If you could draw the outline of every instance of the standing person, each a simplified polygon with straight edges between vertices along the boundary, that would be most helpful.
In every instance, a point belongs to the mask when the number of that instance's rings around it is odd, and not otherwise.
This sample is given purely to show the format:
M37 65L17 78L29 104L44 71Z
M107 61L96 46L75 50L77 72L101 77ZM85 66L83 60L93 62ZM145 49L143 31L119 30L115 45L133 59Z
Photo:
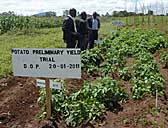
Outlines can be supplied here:
M97 15L98 15L95 11L92 16L93 17L88 19L88 24L90 32L89 39L89 49L93 48L94 46L94 40L98 40L98 31L100 27L100 21L97 17Z
M87 20L87 16L86 12L82 12L80 15L80 19L77 26L77 30L80 34L79 45L77 46L81 48L81 51L86 50L88 43L87 44L88 32L88 27L87 22L86 18Z
M76 9L73 8L69 10L69 14L65 19L62 26L63 35L63 39L67 45L67 48L75 48L77 44L77 40L80 38L80 34L77 32L75 20L76 14Z

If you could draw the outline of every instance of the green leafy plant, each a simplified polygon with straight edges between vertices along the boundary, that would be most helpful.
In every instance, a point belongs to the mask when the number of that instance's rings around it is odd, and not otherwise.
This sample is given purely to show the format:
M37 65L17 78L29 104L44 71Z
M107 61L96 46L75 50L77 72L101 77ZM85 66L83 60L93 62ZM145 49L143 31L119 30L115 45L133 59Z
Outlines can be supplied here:
M105 62L100 65L102 76L109 76L111 74L115 73L117 70L117 68L111 64L107 62Z
M102 60L102 57L100 53L101 53L100 49L99 49L95 47L96 48L94 48L90 50L86 50L81 53L81 61L82 65L81 63L82 67L81 65L82 70L83 70L90 74L94 74L98 73L98 68Z
M89 82L84 82L84 85L79 91L68 96L65 89L63 90L57 91L59 90L53 90L52 93L52 116L56 118L63 118L68 126L75 127L76 127L80 125L84 122L92 122L99 119L104 114L106 109L115 109L117 103L126 101L128 98L128 94L123 91L117 84L116 81L108 77L104 77L96 80L91 83ZM40 114L41 119L43 117L44 119L46 112L46 108L45 104L46 102L45 91L43 88L40 92L40 96L38 100L38 103L42 106L43 106L42 110L43 110Z
M121 89L119 87L116 83L117 82L108 77L104 77L98 79L92 83L86 82L84 83L84 87L77 92L72 94L68 99L66 105L68 111L66 112L65 116L67 124L74 127L80 124L85 121L89 122L94 120L101 116L105 111L105 107L109 109L116 109L117 106L114 106L119 102L123 102L127 100L128 98L128 94L126 93Z
M160 60L160 62L165 64L165 68L168 68L168 52L162 52Z
M65 92L65 89L61 90L52 90L52 95L51 99L52 103L51 106L52 116L56 118L60 118L62 115L60 114L62 114L64 110L63 106L64 102L67 98L67 96ZM37 102L41 107L42 105L42 111L39 115L39 118L44 118L46 115L46 93L45 89L41 89L40 92L40 96L37 101Z
M156 90L158 90L159 95L163 95L164 84L164 80L160 73L158 65L155 63L153 58L151 54L151 53L142 51L144 52L140 52L135 55L136 59L136 63L133 67L134 69L133 76L134 76L132 80L133 82L131 89L132 94L134 99L139 99L146 95L155 95Z
M83 98L85 99L74 101L68 100L67 105L66 107L68 108L66 112L64 117L65 119L65 121L68 126L75 127L79 126L82 122L91 122L95 120L99 117L102 116L102 115L105 111L105 106L96 99L94 98Z
M131 78L132 76L130 71L129 73L129 67L124 67L123 69L119 70L119 72L120 78L121 78L126 81L129 81Z

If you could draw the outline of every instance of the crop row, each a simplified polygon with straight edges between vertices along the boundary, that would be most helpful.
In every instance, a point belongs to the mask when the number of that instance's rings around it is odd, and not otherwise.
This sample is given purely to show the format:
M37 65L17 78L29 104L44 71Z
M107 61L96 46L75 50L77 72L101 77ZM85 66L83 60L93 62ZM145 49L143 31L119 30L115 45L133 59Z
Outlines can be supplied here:
M49 18L41 17L43 18L36 17L32 17L16 16L0 16L0 34L6 33L7 31L16 30L16 29L20 30L24 29L41 28L50 28L57 27L61 26L62 22L62 20L58 18Z
M84 51L82 55L82 58L83 70L89 73L93 70L95 74L96 70L98 75L99 72L99 75L104 76L109 75L112 73L118 73L120 77L121 78L125 80L129 80L132 84L131 90L133 98L135 99L139 99L143 97L144 95L149 94L155 94L156 89L160 94L162 94L164 87L164 80L161 75L158 66L154 60L153 55L156 51L162 48L167 48L168 44L165 38L159 33L153 30L146 31L138 30L133 31L127 30L123 30L125 31L118 32L111 35L110 37L105 40L99 49L95 49L88 51ZM134 61L134 65L126 67L125 66L127 58L134 58L135 62ZM167 55L165 52L162 56L162 62L164 62L166 67L167 65ZM98 66L95 60L99 60L99 64Z

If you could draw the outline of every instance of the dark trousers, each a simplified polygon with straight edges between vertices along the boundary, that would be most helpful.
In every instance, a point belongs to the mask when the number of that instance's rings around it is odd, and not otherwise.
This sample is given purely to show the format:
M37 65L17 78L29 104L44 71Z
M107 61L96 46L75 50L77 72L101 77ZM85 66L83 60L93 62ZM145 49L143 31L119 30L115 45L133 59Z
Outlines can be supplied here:
M90 49L94 47L94 40L98 40L98 30L92 30L91 34L90 32L89 43L89 49Z
M87 49L87 35L85 34L83 35L81 35L79 42L79 48L81 48L81 52L82 51Z
M75 48L76 44L76 43L75 39L74 41L66 41L67 46L65 47L68 48Z

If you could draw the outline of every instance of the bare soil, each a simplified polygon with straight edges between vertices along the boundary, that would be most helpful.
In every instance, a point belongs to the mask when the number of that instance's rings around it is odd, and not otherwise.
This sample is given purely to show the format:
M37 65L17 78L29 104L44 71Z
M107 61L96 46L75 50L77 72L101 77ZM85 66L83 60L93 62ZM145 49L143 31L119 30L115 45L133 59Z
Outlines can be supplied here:
M0 79L0 128L57 128L66 128L65 124L62 122L56 122L56 124L52 124L52 122L47 120L39 121L37 117L41 109L37 104L37 100L39 96L39 88L35 86L35 78L26 78L20 77L8 76L8 77ZM131 98L125 103L121 103L122 109L118 111L114 112L108 111L106 112L105 119L100 124L96 124L93 126L82 126L89 128L95 127L96 128L168 128L168 69L163 68L165 66L159 63L160 55L159 50L154 56L156 61L160 66L161 73L165 80L165 95L158 98L158 110L155 109L155 96L147 97L143 98L145 99L139 100L132 100ZM87 78L89 77L87 75L83 75L81 80L72 79L66 80L68 86L69 94L78 90L82 87L83 80L87 80L91 81L95 79L96 77ZM130 94L130 82L124 81L120 81L120 85ZM133 60L130 58L127 63L127 65L131 65Z

